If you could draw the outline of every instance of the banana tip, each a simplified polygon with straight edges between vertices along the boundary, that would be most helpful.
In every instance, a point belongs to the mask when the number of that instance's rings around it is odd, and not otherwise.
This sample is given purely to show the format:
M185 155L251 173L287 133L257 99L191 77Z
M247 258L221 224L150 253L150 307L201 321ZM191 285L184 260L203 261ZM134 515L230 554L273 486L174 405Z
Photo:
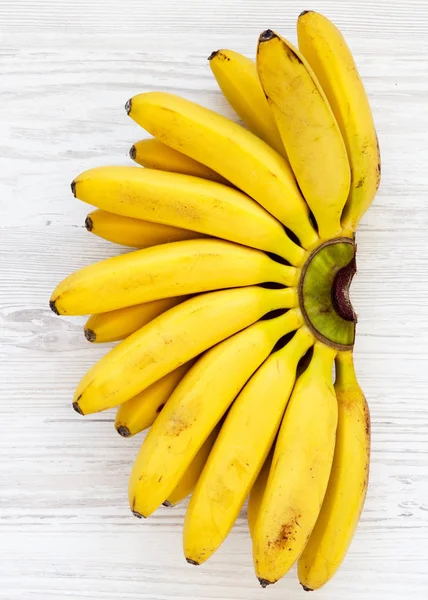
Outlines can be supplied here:
M57 315L59 315L60 314L56 306L56 301L54 300L50 300L49 305L51 310Z
M186 557L186 561L190 564L195 566L199 566L199 563L196 561L192 559Z
M213 51L210 55L209 54L208 61L210 61L215 58L216 55L218 54L219 50L215 50L217 51Z
M70 187L71 187L71 190L74 197L76 198L76 184L75 180L73 180Z
M93 343L94 342L96 341L96 336L95 332L91 329L86 329L85 327L84 333L85 337L88 341Z
M125 104L125 109L128 115L129 115L132 109L132 99L129 99Z
M265 42L277 37L277 35L273 30L269 29L267 29L260 34L259 38L259 42Z
M76 401L72 403L73 410L74 409L78 414L83 415L85 415L84 414L77 401Z
M305 14L315 12L311 10L304 10L299 14L298 18L299 18L305 15Z
M85 220L85 227L89 232L92 231L93 227L93 223L92 218L88 215Z
M304 591L308 592L312 592L314 590L310 588L302 584L301 584ZM307 11L305 12L309 12L311 11Z
M129 155L132 160L135 160L136 156L136 150L135 145L132 145L129 151Z
M134 510L132 510L132 514L136 517L140 519L142 518L146 518L145 516L138 512Z
M117 432L123 437L130 437L131 435L129 428L123 425L116 427Z
M172 506L171 502L170 502L167 500L163 502L163 506L167 507L171 507Z
M262 588L266 588L267 586L271 584L271 582L269 580L261 578L258 578L260 584Z

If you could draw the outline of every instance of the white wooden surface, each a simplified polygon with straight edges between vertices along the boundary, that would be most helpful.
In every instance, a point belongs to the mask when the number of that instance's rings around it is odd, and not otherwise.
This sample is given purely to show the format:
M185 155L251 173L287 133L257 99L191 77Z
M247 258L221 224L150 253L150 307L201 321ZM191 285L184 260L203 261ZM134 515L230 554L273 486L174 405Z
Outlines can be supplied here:
M128 164L127 149L141 134L122 109L126 100L136 92L158 88L175 91L232 116L216 87L205 58L215 49L228 46L253 56L258 32L272 26L293 39L297 14L307 6L293 0L219 0L215 2L160 0L90 0L0 0L0 598L7 600L124 599L128 600L301 598L303 594L293 574L267 590L260 590L253 574L250 545L244 512L226 543L206 565L196 568L186 564L181 553L182 507L161 510L147 522L136 521L127 508L127 476L140 439L124 440L113 431L113 413L80 418L70 406L74 385L103 350L89 345L82 337L80 319L64 321L48 311L48 297L55 284L72 270L118 251L88 234L82 227L87 208L73 199L68 186L74 175L91 166L113 163ZM428 211L428 5L426 0L311 1L309 8L321 10L341 26L354 52L374 108L383 158L383 181L376 203L364 219L359 234L359 273L353 284L353 300L360 317L356 358L359 376L370 403L373 422L373 457L370 487L364 515L347 560L333 582L315 596L327 600L396 600L428 596L428 270L427 247Z

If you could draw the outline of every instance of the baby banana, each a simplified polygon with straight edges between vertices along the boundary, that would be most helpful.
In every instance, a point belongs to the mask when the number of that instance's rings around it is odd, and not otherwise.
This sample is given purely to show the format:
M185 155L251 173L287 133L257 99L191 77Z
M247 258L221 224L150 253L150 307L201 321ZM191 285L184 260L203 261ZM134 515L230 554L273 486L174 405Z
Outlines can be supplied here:
M134 167L100 167L83 172L72 183L73 192L77 198L110 212L198 232L278 254L296 266L302 264L307 257L307 253L289 239L281 225L255 202L239 191L218 183L184 175ZM238 221L240 226L236 227Z
M85 223L86 229L92 233L108 241L125 246L140 248L144 248L166 243L204 237L203 234L172 226L142 220L111 213L103 210L98 209L88 214Z
M242 54L231 50L219 50L210 54L209 61L210 67L224 96L251 132L267 143L281 155L285 156L285 150L274 119L259 79L255 62Z
M92 413L116 406L128 400L170 372L219 342L250 325L272 310L294 307L298 300L294 289L273 290L254 286L201 294L176 306L159 316L112 349L97 363L88 372L82 379L76 390L73 403L75 410L82 414Z
M257 66L262 85L272 110L290 162L301 190L315 217L321 239L327 239L339 236L341 229L341 215L348 196L350 184L350 171L345 144L333 113L322 89L309 65L297 49L270 29L260 35L257 56Z
M135 143L131 148L129 152L131 159L144 167L168 172L172 172L184 174L222 183L228 185L228 181L204 165L177 151L156 139L152 138L142 140Z
M292 566L303 550L318 517L328 482L333 459L337 421L337 403L331 379L333 362L336 351L317 341L310 364L297 381L281 425L266 486L258 513L253 535L253 555L256 573L263 587L280 579Z
M124 437L130 437L146 429L152 425L165 405L172 393L194 362L189 360L188 362L169 373L129 400L119 406L116 414L115 427L118 433Z
M166 298L102 313L92 315L87 321L84 328L85 336L89 342L97 343L103 343L123 340L153 319L170 308L185 300L186 296Z
M351 542L364 504L368 481L370 450L370 418L368 406L362 391L357 382L351 352L338 353L336 360L336 377L335 388L338 404L338 424L333 464L325 498L318 519L307 544L298 562L299 579L305 589L312 590L320 588L334 575L344 558Z
M53 292L51 299L51 307L57 314L76 315L105 312L173 296L185 295L214 290L271 282L292 286L296 285L298 277L298 270L274 261L262 252L220 240L207 239L176 242L135 251L128 254L113 257L86 267L72 274L62 281Z
M272 354L247 383L233 404L218 437L190 501L184 524L184 552L187 560L193 564L201 564L213 554L228 535L269 452L276 434L294 384L297 364L299 360L315 340L307 328L301 328L284 348Z
M342 221L343 228L355 232L359 221L372 202L380 182L381 166L379 148L373 119L367 96L349 47L337 27L324 16L313 11L306 11L299 16L297 28L300 50L319 80L336 118L346 145L351 171L351 186Z

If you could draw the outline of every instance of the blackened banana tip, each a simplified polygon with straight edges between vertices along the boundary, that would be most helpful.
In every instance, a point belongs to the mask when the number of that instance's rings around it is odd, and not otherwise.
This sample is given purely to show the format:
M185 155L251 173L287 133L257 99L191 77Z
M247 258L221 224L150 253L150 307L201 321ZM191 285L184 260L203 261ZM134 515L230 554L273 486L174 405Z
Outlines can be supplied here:
M94 342L96 341L96 336L95 332L91 329L86 329L85 327L84 333L85 337L88 341L93 343Z
M271 584L271 582L269 580L261 578L258 578L260 584L262 588L266 588L267 586Z
M76 185L75 180L73 180L70 187L71 187L71 190L74 197L76 198Z
M134 516L140 519L145 518L146 518L145 516L140 513L136 512L138 511L133 510L132 512Z
M77 401L76 401L72 403L73 410L74 409L78 414L83 415L85 415L84 414L79 405Z
M92 231L93 227L93 223L92 218L88 215L85 220L85 227L89 232Z
M219 50L215 50L217 51L213 51L210 55L209 54L208 61L210 61L218 54Z
M163 506L166 507L170 507L173 505L167 500L163 502Z
M312 592L314 590L310 588L302 584L301 584L304 591L308 592ZM305 11L308 12L310 11Z
M311 10L304 10L299 14L298 18L302 17L303 16L308 13L315 12Z
M259 38L259 42L263 42L268 41L278 36L277 35L274 31L270 30L272 29L267 29L260 34Z
M128 115L130 114L132 107L132 99L129 99L125 104L125 109Z
M128 427L122 425L118 427L117 428L117 432L123 437L130 437L131 435L131 433Z
M192 559L188 558L186 558L186 561L190 564L195 566L199 566L199 563L196 561Z
M49 305L51 310L57 315L59 315L59 311L57 310L55 301L54 300L50 300Z
M136 150L135 145L132 145L129 151L129 155L132 160L135 160L136 156Z

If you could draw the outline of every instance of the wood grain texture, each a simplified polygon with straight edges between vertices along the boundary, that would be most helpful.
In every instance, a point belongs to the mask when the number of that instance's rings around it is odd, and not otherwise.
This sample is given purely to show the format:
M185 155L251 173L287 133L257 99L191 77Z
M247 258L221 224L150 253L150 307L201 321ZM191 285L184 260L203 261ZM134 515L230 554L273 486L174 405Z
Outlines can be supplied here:
M185 507L162 509L146 523L135 520L127 508L127 478L141 438L126 440L114 433L112 412L79 419L70 406L73 390L83 373L106 349L90 346L82 336L82 319L58 319L47 307L50 292L58 281L72 270L118 252L119 248L89 235L82 226L89 208L73 199L68 184L79 171L101 164L128 164L127 148L143 135L122 109L127 98L140 91L160 88L174 91L234 118L217 88L205 59L213 49L227 46L254 56L257 34L266 27L276 28L294 40L294 22L304 5L293 0L218 0L214 3L166 0L148 1L2 0L0 4L0 495L0 598L5 600L88 599L93 600L246 599L303 597L294 574L266 591L260 590L253 574L249 536L244 511L227 541L209 562L198 569L186 564L181 554L181 527ZM428 6L425 0L312 1L310 8L321 10L343 29L356 57L372 103L382 151L383 181L377 200L363 220L358 237L358 273L351 292L359 317L356 359L360 381L370 402L373 424L373 458L370 487L362 521L346 561L333 582L315 596L327 600L397 600L426 597L428 586L428 368L427 149L428 113Z

